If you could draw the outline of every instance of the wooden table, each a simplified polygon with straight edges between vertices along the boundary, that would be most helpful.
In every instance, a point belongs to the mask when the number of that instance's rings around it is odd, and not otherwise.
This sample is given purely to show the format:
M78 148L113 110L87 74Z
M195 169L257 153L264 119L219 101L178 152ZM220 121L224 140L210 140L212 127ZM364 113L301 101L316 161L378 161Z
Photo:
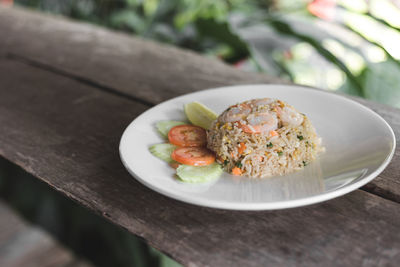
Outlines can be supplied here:
M130 176L121 164L118 154L118 143L123 130L134 118L153 105L170 98L193 91L230 84L265 83L283 83L278 79L258 74L244 73L215 60L206 58L193 53L85 24L20 9L0 8L0 155L24 169L56 190L132 233L142 238L151 245L187 266L396 266L400 260L400 151L398 147L392 161L382 174L366 186L342 197L319 204L300 208L276 211L250 212L229 211L198 207L173 200L147 189ZM400 110L356 98L354 99L373 109L387 120L400 138Z

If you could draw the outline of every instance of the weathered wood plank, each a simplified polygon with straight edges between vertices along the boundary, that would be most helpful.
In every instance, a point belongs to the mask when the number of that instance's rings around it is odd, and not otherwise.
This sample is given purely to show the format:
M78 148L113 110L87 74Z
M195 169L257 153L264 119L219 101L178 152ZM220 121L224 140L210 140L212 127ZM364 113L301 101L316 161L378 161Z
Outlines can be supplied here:
M73 22L68 20L57 17L30 12L20 9L10 9L0 8L0 34L3 38L0 42L0 54L11 56L17 60L22 60L29 64L34 64L88 83L93 84L100 88L126 94L146 104L154 104L181 94L216 86L234 84L257 83L280 83L284 81L264 75L245 73L230 67L218 61L209 59L190 52L163 45L158 44L123 34L109 31L92 25ZM400 146L399 144L392 162L379 177L365 187L366 190L395 201L400 202ZM400 134L400 110L357 98L352 98L373 109L387 120L394 130L399 142Z
M83 24L59 19L50 16L44 19L41 13L34 13L19 9L0 8L0 34L5 37L0 44L0 53L20 55L63 70L77 77L83 77L98 84L112 87L154 104L180 94L220 85L254 82L283 82L276 78L237 71L219 61L209 59L188 51L184 51L171 46L161 45L125 34L114 32L88 24Z
M400 205L359 190L340 198L316 205L288 210L265 212L241 212L218 210L198 207L186 204L167 198L148 189L137 182L125 171L119 159L117 148L121 132L132 119L147 108L142 104L92 88L70 79L10 60L2 60L0 64L0 132L0 155L19 165L54 188L131 232L143 238L152 245L188 266L378 266L394 266L400 259Z
M39 229L32 226L25 222L8 207L4 203L0 201L0 266L5 267L20 267L27 266L36 267L77 266L88 267L93 266L88 263L77 258L68 250L63 247L46 233Z

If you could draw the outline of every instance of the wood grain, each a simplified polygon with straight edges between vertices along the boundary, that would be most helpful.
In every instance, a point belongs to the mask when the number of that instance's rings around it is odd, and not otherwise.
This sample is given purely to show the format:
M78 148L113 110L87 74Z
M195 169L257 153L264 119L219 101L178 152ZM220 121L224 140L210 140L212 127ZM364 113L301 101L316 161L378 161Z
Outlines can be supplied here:
M342 197L321 204L300 208L279 211L249 212L224 211L193 206L167 198L148 189L137 182L125 171L118 157L118 143L122 131L133 118L145 110L147 106L137 102L99 90L70 79L11 60L0 60L0 150L0 155L19 165L54 188L116 224L141 237L150 244L187 266L395 266L400 259L400 206L396 203L359 190Z
M181 50L171 46L161 45L125 34L114 32L92 25L73 22L51 16L44 17L39 13L30 12L20 9L0 8L0 33L5 36L0 45L0 53L15 55L30 59L42 64L50 66L102 86L116 88L120 91L154 104L178 95L215 86L243 83L272 82L283 82L276 78L238 71L217 60L203 57L192 52Z
M0 33L3 38L0 42L0 54L31 65L77 80L81 83L88 84L101 90L125 96L138 101L147 105L151 105L178 95L207 88L224 85L254 83L283 83L284 81L264 75L244 72L232 68L218 61L203 57L191 52L164 45L157 44L124 34L110 31L92 25L75 22L62 18L19 9L0 8ZM379 177L363 188L367 191L400 203L400 110L354 97L353 99L373 109L385 119L392 127L397 137L397 149L391 163Z

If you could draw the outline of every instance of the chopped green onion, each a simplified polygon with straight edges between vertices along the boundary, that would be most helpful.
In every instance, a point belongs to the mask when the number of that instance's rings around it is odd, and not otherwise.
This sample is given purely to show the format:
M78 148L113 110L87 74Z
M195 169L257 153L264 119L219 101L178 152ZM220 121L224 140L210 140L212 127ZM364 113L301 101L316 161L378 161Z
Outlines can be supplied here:
M299 140L303 140L304 139L302 135L297 135L297 137Z
M223 163L225 167L229 162L228 160L224 160L224 162Z
M272 148L273 146L273 144L271 142L265 146L269 147L267 148Z
M282 156L283 154L283 152L281 151L279 152L277 152L279 156Z
M307 164L307 162L303 161L303 165L306 166Z
M242 168L242 164L239 160L238 162L236 162L235 166L239 168Z

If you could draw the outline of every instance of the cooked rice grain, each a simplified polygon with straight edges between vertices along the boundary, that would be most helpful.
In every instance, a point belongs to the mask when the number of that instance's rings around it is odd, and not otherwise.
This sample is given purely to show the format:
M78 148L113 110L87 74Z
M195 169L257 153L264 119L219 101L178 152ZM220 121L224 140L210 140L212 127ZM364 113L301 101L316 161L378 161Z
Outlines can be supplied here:
M239 167L244 175L251 177L268 177L278 175L283 175L295 171L303 169L306 165L314 160L319 152L323 150L321 146L321 140L316 134L315 130L310 121L306 116L302 114L303 120L299 126L284 125L278 115L278 127L275 131L279 134L271 138L270 134L265 134L259 133L253 134L244 132L238 122L225 122L223 118L228 109L217 118L213 123L211 128L207 131L208 147L216 153L218 162L223 164L225 170L231 172L233 167ZM273 105L287 106L293 108L282 101L274 100L273 104L265 105L252 110L254 111L267 110L275 110ZM239 150L241 142L245 145L245 149L240 155ZM239 122L246 123L245 119Z

